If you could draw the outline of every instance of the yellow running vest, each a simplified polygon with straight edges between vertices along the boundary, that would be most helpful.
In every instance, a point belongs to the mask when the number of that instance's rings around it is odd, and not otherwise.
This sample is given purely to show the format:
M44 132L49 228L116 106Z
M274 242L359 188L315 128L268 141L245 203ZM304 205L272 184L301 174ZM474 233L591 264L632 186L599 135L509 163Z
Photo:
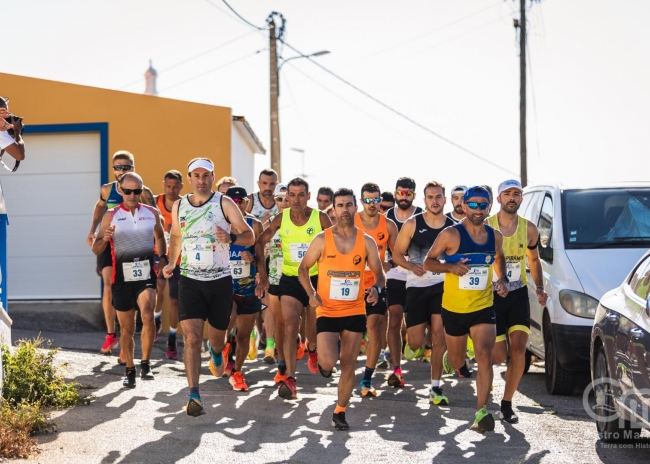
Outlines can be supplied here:
M320 211L313 208L310 217L306 224L297 227L290 219L290 208L286 208L282 213L282 220L280 228L280 236L282 243L283 264L282 265L282 274L286 276L298 277L298 268L311 242L316 235L322 231L320 220ZM310 268L310 276L318 275L318 263Z
M513 235L509 237L503 236L503 249L505 257L507 276L510 281L508 285L508 291L516 290L527 285L528 281L526 270L526 252L528 244L527 226L528 221L519 215L517 227ZM495 229L499 230L498 216L494 215L488 218L488 224Z

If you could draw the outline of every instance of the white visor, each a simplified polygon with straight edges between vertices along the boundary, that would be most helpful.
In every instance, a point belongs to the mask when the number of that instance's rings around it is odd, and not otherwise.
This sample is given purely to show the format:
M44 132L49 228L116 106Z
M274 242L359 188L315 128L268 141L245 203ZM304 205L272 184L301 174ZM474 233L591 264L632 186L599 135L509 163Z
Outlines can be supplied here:
M210 172L214 172L214 168L213 164L209 161L202 159L198 159L191 163L188 168L188 172L190 173L194 171L195 169L199 168L203 168Z

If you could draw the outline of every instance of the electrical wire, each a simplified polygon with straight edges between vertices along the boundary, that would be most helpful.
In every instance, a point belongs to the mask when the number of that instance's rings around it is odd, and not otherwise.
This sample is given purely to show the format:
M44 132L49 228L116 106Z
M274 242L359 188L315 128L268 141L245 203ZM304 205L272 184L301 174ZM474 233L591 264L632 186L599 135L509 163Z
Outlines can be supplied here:
M255 25L247 20L238 13L235 9L230 6L226 0L222 0L225 5L227 6L230 11L236 15L239 19L253 28L257 30L265 30L265 28L262 28Z

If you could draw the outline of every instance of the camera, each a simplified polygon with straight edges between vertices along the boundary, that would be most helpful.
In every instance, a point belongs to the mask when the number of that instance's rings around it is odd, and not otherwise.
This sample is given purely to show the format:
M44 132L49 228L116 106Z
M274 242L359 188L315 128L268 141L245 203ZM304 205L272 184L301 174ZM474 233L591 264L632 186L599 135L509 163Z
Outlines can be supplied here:
M13 123L19 122L21 125L20 135L22 135L24 131L24 126L22 125L23 121L23 118L19 116L10 113L9 117L3 119L6 121L10 124L15 124ZM15 132L14 128L12 128L7 130L7 133L15 139Z

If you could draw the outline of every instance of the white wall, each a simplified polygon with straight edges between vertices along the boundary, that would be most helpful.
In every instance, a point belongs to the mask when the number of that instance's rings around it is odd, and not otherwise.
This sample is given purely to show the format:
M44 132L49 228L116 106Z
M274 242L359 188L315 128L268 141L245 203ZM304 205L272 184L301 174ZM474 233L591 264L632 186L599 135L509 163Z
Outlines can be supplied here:
M244 187L248 193L252 193L257 188L256 183L255 162L254 153L245 141L235 124L233 122L231 130L232 134L231 151L231 176L238 180L238 184Z

